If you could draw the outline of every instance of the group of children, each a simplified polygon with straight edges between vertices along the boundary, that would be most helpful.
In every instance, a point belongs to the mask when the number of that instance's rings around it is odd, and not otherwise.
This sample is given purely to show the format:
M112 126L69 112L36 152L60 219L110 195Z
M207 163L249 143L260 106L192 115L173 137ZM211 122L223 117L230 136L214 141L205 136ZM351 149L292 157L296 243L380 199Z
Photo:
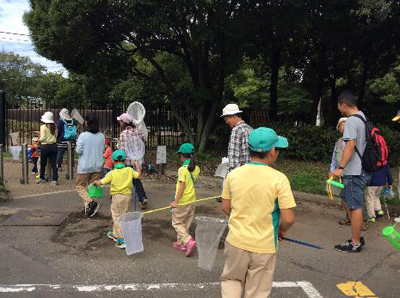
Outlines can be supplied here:
M177 234L177 241L173 243L173 247L185 253L187 257L191 256L196 246L196 242L190 234L189 229L194 217L195 211L195 207L193 203L196 201L195 184L199 176L200 170L195 161L194 156L194 146L189 143L182 144L177 153L182 164L178 171L178 176L174 200L170 205L172 208L172 226L175 230ZM141 179L141 172L140 167L136 161L133 168L125 165L125 161L127 157L124 151L120 150L113 151L108 141L104 155L105 158L104 169L108 172L103 179L94 181L93 185L100 186L110 184L111 204L111 211L113 222L113 229L106 234L109 238L116 242L115 246L119 248L125 248L124 238L119 221L119 217L128 212L133 188L133 179Z

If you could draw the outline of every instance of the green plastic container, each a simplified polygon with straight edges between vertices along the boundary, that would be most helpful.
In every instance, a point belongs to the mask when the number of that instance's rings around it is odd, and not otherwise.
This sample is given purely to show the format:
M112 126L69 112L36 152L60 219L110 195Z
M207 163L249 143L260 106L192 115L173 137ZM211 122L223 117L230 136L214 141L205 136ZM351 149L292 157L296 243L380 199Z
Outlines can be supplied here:
M383 229L382 234L392 245L395 248L399 250L400 250L400 235L394 226L388 226Z
M100 186L90 185L88 188L88 194L89 198L96 198L100 199L103 198L104 192L104 190L102 186Z

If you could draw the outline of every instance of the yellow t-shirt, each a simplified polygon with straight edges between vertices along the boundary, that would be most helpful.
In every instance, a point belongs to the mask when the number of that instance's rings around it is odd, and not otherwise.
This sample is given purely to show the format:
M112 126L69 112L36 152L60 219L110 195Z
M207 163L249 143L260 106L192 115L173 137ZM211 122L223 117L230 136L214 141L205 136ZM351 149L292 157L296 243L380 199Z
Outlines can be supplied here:
M111 195L118 194L129 195L132 193L133 183L133 179L139 178L139 173L135 171L130 167L126 167L121 169L115 169L109 172L101 181L102 185L111 183L110 193Z
M189 172L188 168L187 170L187 165L184 164L179 168L178 173L178 179L176 185L176 187L175 198L177 194L179 187L179 182L184 182L185 184L185 188L181 198L180 199L178 203L178 207L179 206L191 203L195 201L196 201L196 196L194 184L197 180L200 172L200 169L197 165L192 173ZM194 183L191 177L191 174L192 174L194 181Z
M251 163L235 169L229 173L226 179L222 195L223 199L231 200L231 214L229 220L229 232L226 240L232 245L243 250L258 253L275 253L278 241L277 237L279 225L280 215L279 209L288 209L296 206L291 189L289 181L284 174L264 164L258 163Z
M55 134L53 135L50 130L46 125L41 125L40 128L40 141L42 145L44 145L55 144L56 142L57 129L55 130Z

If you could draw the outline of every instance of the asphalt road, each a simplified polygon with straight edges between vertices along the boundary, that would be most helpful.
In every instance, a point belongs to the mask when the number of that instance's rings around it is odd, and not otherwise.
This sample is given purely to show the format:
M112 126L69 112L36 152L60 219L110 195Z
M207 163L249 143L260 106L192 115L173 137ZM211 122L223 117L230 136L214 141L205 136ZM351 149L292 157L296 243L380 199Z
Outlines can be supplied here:
M20 210L38 210L42 212L71 211L70 217L60 227L42 226L0 226L0 297L111 297L116 295L125 297L220 297L219 279L224 263L222 242L213 269L210 273L197 267L197 254L190 258L170 246L175 236L170 223L170 212L166 211L147 215L143 218L143 239L145 251L128 257L123 250L114 247L113 241L104 236L111 223L108 199L103 199L98 216L87 220L81 212L82 204L76 192L62 192L43 196L22 198L0 203L0 219L5 219ZM341 253L333 250L334 245L348 238L350 234L349 227L341 227L336 223L344 215L340 210L298 200L296 224L287 236L325 247L320 250L285 242L280 244L273 288L270 297L314 297L346 297L336 286L341 283L357 281L367 286L378 297L400 297L400 255L380 235L380 231L389 222L383 219L365 233L367 248L360 254ZM150 208L163 207L169 203L174 187L172 183L145 180L144 185L150 199ZM213 201L198 205L196 214L224 218L219 203ZM205 188L198 189L198 197L201 198L218 194L218 189ZM28 187L35 193L35 185L21 186Z

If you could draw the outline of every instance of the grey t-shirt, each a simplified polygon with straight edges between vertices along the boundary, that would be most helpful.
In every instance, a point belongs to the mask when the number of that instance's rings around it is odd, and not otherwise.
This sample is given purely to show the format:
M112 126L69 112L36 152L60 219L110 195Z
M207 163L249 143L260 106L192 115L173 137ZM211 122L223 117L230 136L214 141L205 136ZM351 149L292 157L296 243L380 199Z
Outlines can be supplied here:
M363 155L366 145L366 135L365 126L364 122L360 119L356 117L348 117L344 127L343 139L344 141L355 140L356 142L356 147L361 156ZM362 164L361 159L355 149L353 155L344 168L343 173L344 176L349 175L361 175L362 171ZM359 111L357 114L362 116L365 120L365 116L363 112Z

